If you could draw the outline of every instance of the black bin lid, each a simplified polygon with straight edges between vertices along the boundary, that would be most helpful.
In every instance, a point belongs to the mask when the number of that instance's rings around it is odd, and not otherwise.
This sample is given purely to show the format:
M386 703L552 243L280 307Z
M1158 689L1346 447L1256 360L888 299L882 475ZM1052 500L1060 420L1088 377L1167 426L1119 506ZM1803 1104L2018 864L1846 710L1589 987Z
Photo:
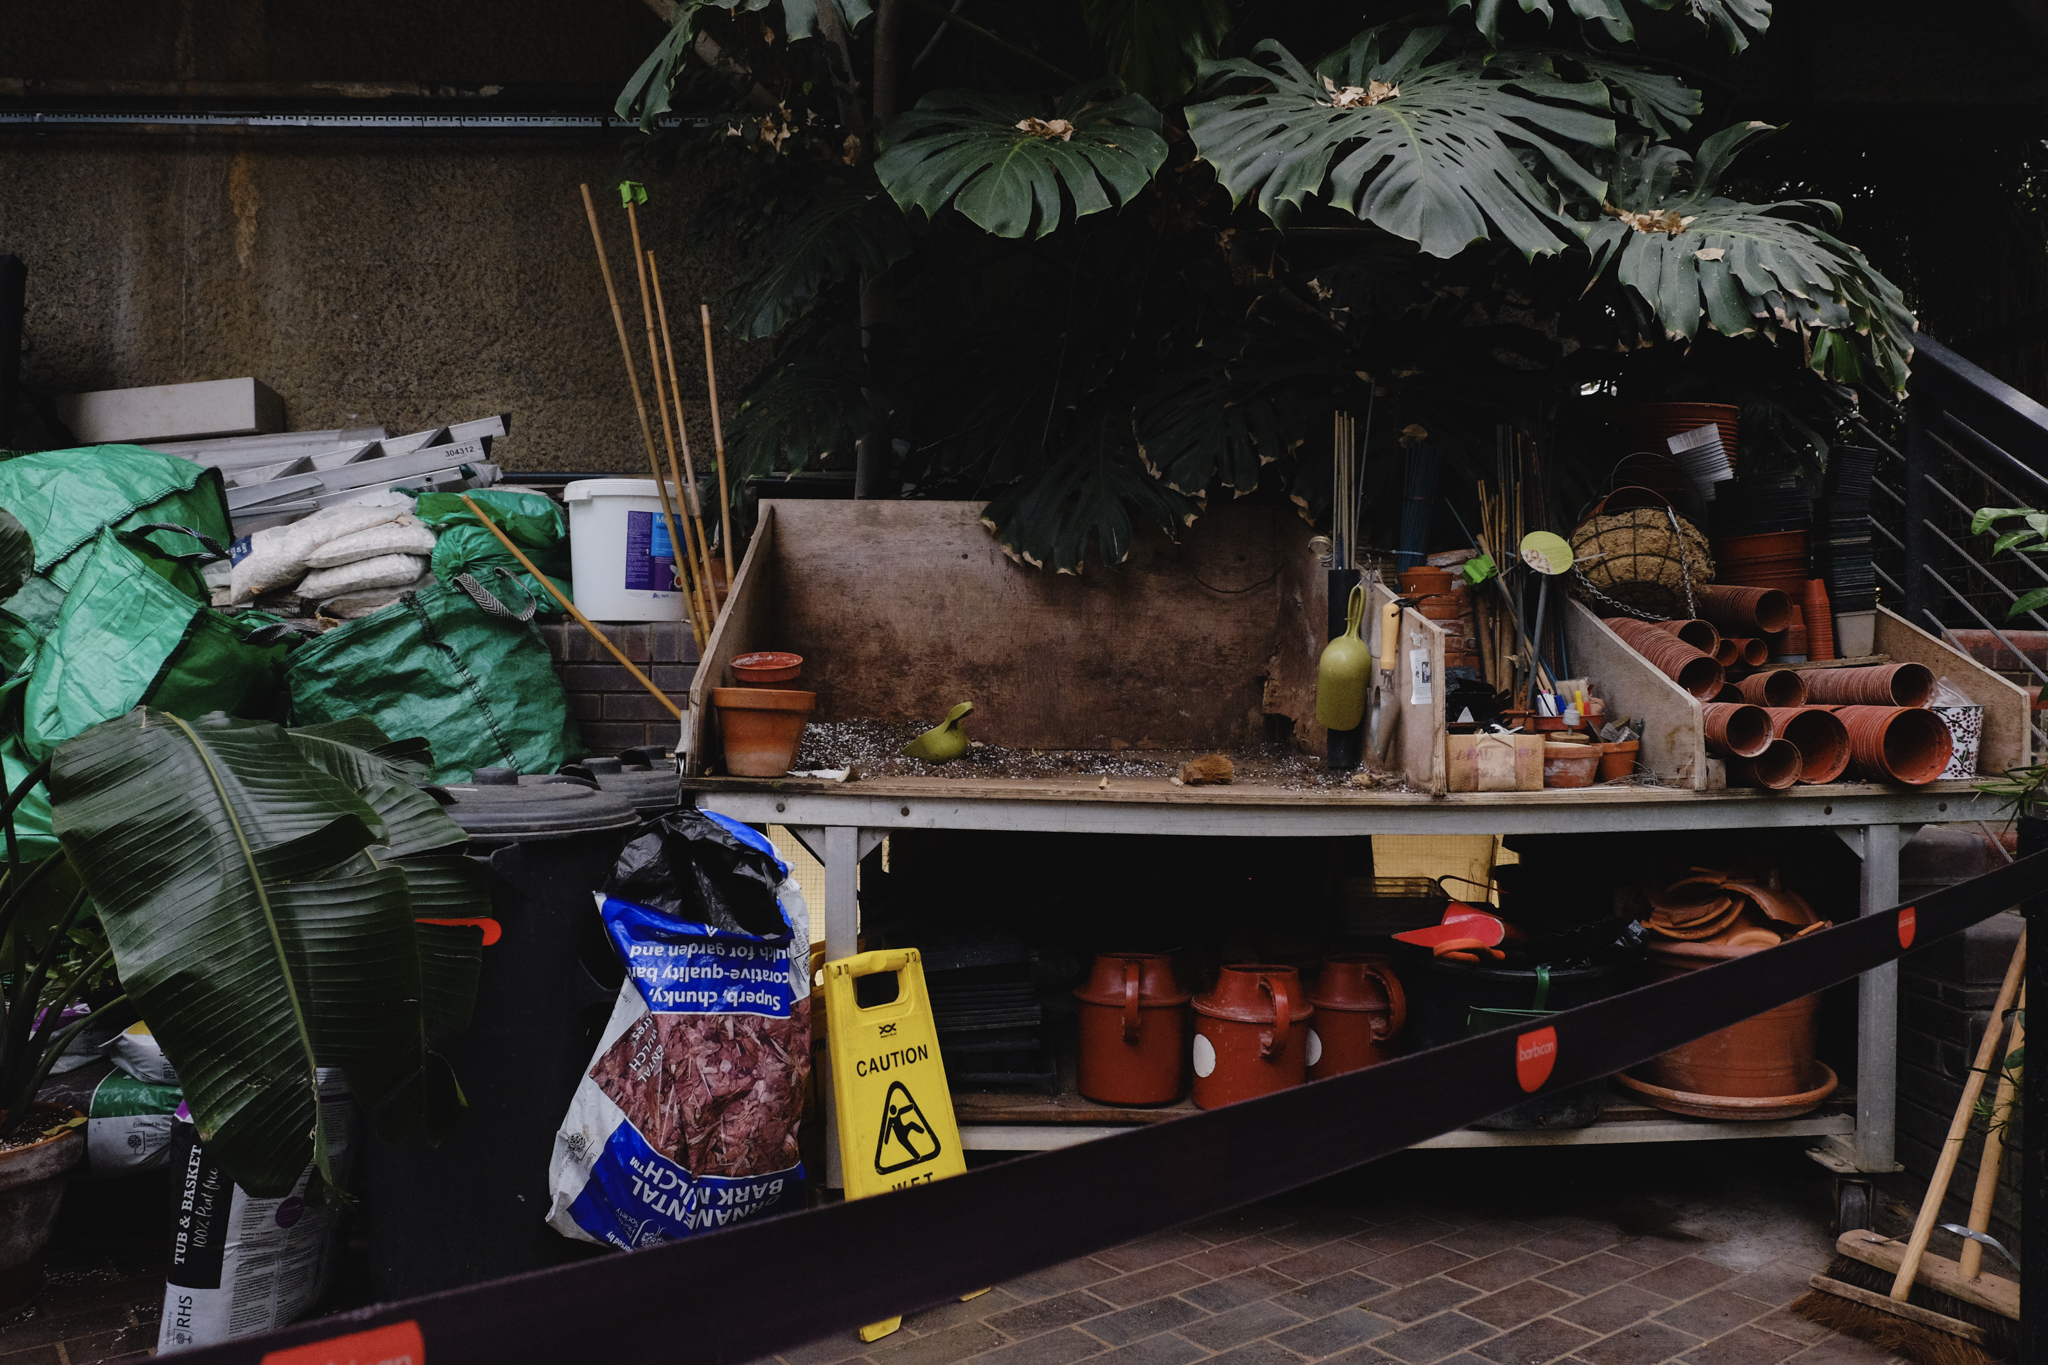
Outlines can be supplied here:
M512 768L485 768L475 770L469 783L443 785L441 789L454 799L445 812L475 839L497 841L547 840L633 828L641 818L628 800L572 781L525 783Z
M575 780L572 776L586 772L602 791L626 799L644 818L674 809L681 805L680 776L671 760L634 749L623 756L591 756L568 766L564 773L555 775L557 779ZM522 777L522 783L536 779Z

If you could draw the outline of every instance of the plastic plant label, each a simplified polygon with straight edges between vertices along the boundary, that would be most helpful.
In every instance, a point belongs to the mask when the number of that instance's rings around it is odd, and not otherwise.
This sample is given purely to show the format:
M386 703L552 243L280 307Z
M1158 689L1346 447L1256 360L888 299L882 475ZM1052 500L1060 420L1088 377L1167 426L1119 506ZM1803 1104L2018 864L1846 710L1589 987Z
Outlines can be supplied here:
M1429 651L1426 647L1410 650L1408 655L1411 678L1411 690L1410 703L1418 705L1429 704L1433 696L1433 679Z

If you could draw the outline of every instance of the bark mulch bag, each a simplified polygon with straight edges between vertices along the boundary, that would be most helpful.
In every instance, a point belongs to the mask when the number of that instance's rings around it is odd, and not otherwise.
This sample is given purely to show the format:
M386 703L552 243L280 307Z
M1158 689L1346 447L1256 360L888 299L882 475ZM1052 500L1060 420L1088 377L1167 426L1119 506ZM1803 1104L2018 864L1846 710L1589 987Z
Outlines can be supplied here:
M455 585L433 582L400 598L398 604L331 629L294 652L285 673L294 725L310 725L361 715L390 734L425 736L434 757L433 782L466 781L476 767L511 767L523 773L549 773L584 753L546 642L531 621L536 604L509 573L494 571L459 576Z
M598 905L606 930L629 970L592 1062L557 1135L550 1171L550 1224L567 1237L630 1249L676 1240L745 1220L805 1207L804 1173L797 1142L811 1053L808 913L793 878L762 834L719 815L684 809L645 823L624 849Z

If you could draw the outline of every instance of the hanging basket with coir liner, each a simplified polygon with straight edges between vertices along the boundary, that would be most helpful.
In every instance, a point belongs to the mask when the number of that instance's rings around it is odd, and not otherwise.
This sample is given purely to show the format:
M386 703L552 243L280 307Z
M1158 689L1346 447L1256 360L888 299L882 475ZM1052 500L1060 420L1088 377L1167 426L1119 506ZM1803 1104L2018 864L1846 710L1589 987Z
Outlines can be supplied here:
M1596 614L1609 615L1617 608L1638 616L1691 618L1696 616L1696 590L1712 581L1714 568L1706 537L1651 489L1618 489L1595 504L1588 518L1572 533L1574 559L1573 594L1598 605ZM1610 513L1605 511L1608 500L1625 490L1656 498L1656 505L1635 507Z

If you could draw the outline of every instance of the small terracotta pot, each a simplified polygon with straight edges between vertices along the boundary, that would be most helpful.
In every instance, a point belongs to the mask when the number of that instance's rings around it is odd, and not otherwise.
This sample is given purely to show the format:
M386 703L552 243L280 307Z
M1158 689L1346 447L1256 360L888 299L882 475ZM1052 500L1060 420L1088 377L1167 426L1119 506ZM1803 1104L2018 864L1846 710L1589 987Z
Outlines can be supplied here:
M1952 757L1953 739L1946 724L1931 711L1917 707L1843 706L1834 712L1847 731L1853 759L1871 778L1921 786L1938 778Z
M1801 759L1799 782L1809 784L1835 782L1847 768L1851 755L1848 731L1835 713L1820 707L1789 707L1768 709L1774 737L1789 741L1798 749Z
M1717 642L1711 657L1725 669L1742 663L1742 649L1740 643L1734 637L1724 637Z
M1728 761L1728 779L1731 786L1755 787L1770 790L1786 790L1800 782L1803 764L1801 751L1786 739L1771 739L1760 754L1750 757L1731 757Z
M1729 758L1753 758L1763 753L1772 742L1770 718L1764 708L1750 704L1728 705L1709 703L1703 707L1703 728L1706 747L1710 753Z
M750 653L736 657L731 662L730 667L739 685L745 687L774 687L792 682L799 676L803 661L802 657L791 653L770 651Z
M1654 623L1658 628L1675 635L1705 653L1714 654L1720 641L1719 631L1711 622L1698 618L1683 620L1672 620Z
M1725 585L1708 585L1696 590L1702 614L1724 632L1747 636L1770 634L1789 628L1791 620L1791 602L1785 593L1776 589Z
M1384 954L1360 953L1326 956L1308 998L1315 1011L1307 1045L1307 1079L1316 1080L1368 1067L1393 1057L1406 1020L1406 997L1394 970L1392 958Z
M0 1152L0 1308L12 1308L33 1298L41 1283L40 1255L53 1229L66 1189L66 1173L86 1154L86 1130L82 1124L59 1135ZM78 1113L75 1109L39 1102L32 1108L55 1122Z
M1768 644L1764 639L1756 637L1734 637L1731 641L1737 648L1738 662L1747 667L1756 668L1766 663L1768 658Z
M1170 955L1151 953L1106 953L1097 955L1087 981L1073 992L1079 1003L1079 1090L1086 1098L1110 1104L1147 1105L1172 1103L1183 1093L1189 1050L1186 1006L1191 997L1175 982Z
M1649 1065L1652 1080L1675 1090L1707 1095L1758 1098L1801 1094L1815 1084L1819 994L1803 997L1662 1054ZM1770 948L1661 941L1647 947L1655 980L1663 980Z
M1450 592L1454 579L1453 571L1444 567L1423 565L1403 570L1398 577L1402 596L1431 595Z
M1931 670L1923 664L1908 662L1864 667L1809 670L1807 680L1809 701L1822 704L1891 707L1923 707L1932 699L1935 681Z
M1612 781L1630 776L1634 770L1640 748L1639 739L1605 743L1601 746L1602 752L1597 771L1598 780L1602 782Z
M1794 556L1805 557L1810 533L1803 529L1715 538L1711 543L1712 555L1717 565Z
M1588 744L1566 744L1551 742L1544 745L1544 787L1549 788L1584 788L1594 784L1603 746Z
M795 758L808 717L817 704L815 692L738 687L711 689L711 702L718 712L726 772L735 776L771 778L785 776Z
M1306 1073L1308 1022L1315 1010L1305 997L1297 968L1271 964L1224 965L1215 988L1194 998L1195 1034L1191 1048L1194 1074L1193 1101L1198 1108L1208 1109L1275 1092L1303 1083Z
M1813 578L1804 585L1803 610L1809 636L1809 658L1815 660L1831 660L1837 657L1832 626L1832 613L1824 579Z
M1748 675L1737 686L1744 701L1768 708L1784 709L1802 707L1807 701L1807 689L1802 672L1788 669L1772 669Z

